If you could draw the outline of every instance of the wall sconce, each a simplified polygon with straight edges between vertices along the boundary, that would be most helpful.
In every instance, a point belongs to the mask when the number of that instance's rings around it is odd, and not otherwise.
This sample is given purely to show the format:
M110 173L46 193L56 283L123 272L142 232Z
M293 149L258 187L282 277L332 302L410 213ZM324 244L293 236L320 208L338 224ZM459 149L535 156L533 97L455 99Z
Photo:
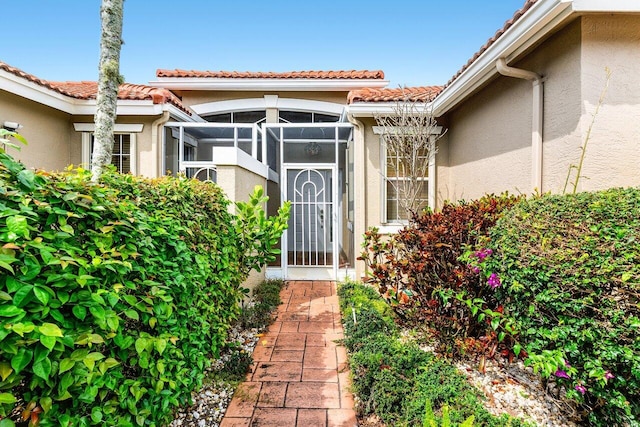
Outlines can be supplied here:
M317 156L321 152L321 148L319 144L315 141L311 141L305 146L304 150L306 154L313 157L313 156Z
M16 122L5 121L3 124L4 129L8 130L9 131L15 132L20 129L24 126Z

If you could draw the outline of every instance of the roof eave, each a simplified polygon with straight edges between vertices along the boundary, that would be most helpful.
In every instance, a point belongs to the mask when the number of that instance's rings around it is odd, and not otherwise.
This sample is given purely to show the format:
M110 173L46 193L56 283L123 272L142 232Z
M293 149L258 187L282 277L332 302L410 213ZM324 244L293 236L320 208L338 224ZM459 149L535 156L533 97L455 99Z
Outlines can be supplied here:
M68 96L23 78L12 73L0 70L0 90L4 90L21 97L44 105L71 115L94 115L96 110L96 99L79 99ZM170 112L175 109L174 114L186 120L189 115L172 104L167 103L163 104L155 104L150 100L125 100L119 99L117 102L117 115L131 115L148 116L162 114L163 109L168 108ZM193 118L188 121L193 121Z
M73 114L73 107L72 98L40 85L29 80L4 70L0 70L0 89L19 96L67 113Z
M509 62L520 55L543 38L554 29L559 27L565 22L576 12L573 0L552 0L537 2L530 10L489 47L461 74L433 100L434 115L440 116L452 109L498 73L495 64L497 58L505 58ZM579 3L583 2L596 3L602 0L574 0Z
M390 81L379 79L310 79L306 78L300 79L249 79L227 78L184 78L178 77L164 78L160 77L158 80L149 82L150 86L165 88L171 90L193 90L240 91L348 91L366 88L382 88L387 86Z
M354 102L346 106L346 113L356 117L365 118L370 117L374 117L377 115L392 115L396 113L398 108L398 102ZM430 109L432 103L416 103L416 107L420 110L424 107L425 108Z

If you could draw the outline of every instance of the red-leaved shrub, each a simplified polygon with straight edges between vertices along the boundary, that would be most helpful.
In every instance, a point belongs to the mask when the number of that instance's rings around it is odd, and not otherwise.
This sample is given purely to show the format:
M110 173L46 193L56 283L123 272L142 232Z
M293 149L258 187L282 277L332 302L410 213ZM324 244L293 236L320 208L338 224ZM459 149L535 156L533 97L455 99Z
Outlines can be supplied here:
M455 354L466 351L481 350L485 353L495 353L497 346L498 327L492 327L491 321L500 316L501 309L494 298L492 290L478 272L459 259L467 249L477 244L479 238L485 237L502 212L518 201L520 197L505 195L498 196L490 195L472 202L446 203L440 212L430 212L414 217L409 225L390 237L381 236L375 228L365 233L365 249L360 257L367 265L368 279L391 304L401 321L410 324L420 324L428 326L437 336L443 352ZM485 310L490 315L482 315Z

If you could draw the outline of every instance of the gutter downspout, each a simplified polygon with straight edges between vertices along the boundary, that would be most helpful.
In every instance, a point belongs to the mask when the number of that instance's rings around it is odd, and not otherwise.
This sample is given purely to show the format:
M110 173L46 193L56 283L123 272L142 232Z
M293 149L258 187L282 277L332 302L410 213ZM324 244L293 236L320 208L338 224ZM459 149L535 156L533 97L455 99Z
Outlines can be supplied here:
M362 121L356 119L351 113L347 112L346 117L349 122L354 125L355 134L353 139L354 159L354 182L352 183L354 194L354 213L352 234L354 242L353 249L355 253L362 244L362 238L366 230L366 179L364 166L366 162L364 139L365 127ZM364 274L361 262L355 261L354 270L355 268L355 277L357 278ZM358 221L358 215L362 218ZM356 258L356 252L353 257Z
M151 138L152 144L155 144L161 148L158 150L160 158L156 158L157 162L156 173L158 177L163 176L165 171L162 170L164 162L165 154L165 147L163 141L159 141L160 127L161 127L170 120L170 112L165 110L160 117L152 123L151 128Z
M543 144L543 123L544 111L543 107L544 91L543 80L542 76L534 72L508 66L504 58L499 58L496 62L497 71L502 75L515 78L524 79L531 81L533 86L532 137L532 192L541 194L543 190L542 185Z

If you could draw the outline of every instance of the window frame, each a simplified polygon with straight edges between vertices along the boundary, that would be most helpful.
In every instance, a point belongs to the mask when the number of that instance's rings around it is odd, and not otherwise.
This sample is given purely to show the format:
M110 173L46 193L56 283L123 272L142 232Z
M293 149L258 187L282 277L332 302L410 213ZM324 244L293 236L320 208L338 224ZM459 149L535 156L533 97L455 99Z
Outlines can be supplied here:
M381 191L381 213L380 211L381 224L392 226L403 226L408 224L409 220L396 218L390 219L388 216L388 202L389 202L387 186L390 180L398 180L407 179L404 177L394 177L389 179L387 175L387 160L388 158L386 145L382 133L374 130L379 136L380 158L380 172L382 179L380 191ZM426 181L427 189L427 206L431 209L435 209L435 180L436 168L435 155L433 155L428 166L428 176L419 179Z
M129 155L130 157L130 169L129 173L136 175L138 174L137 165L137 133L122 131L114 131L114 137L117 135L129 135L130 139L129 143L130 151ZM91 158L92 154L91 149L91 139L95 132L82 132L82 165L89 170L91 170Z

